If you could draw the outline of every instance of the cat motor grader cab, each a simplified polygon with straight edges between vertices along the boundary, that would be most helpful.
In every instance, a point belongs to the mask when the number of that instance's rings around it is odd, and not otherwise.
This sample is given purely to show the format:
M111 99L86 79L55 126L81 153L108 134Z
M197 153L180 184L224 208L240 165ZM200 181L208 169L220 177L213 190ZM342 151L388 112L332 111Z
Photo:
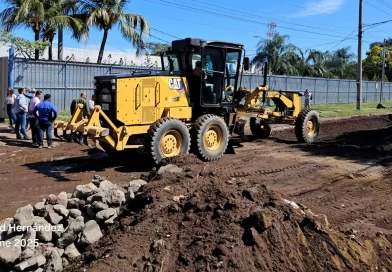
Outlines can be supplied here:
M245 57L245 50L241 44L216 41L208 41L196 38L188 38L173 41L171 49L161 55L162 71L135 71L129 74L114 74L94 77L94 84L96 103L93 113L84 120L81 114L86 110L81 103L69 122L56 122L55 127L75 133L80 132L90 138L98 141L100 146L110 154L127 149L143 148L151 154L155 163L159 163L162 159L188 153L191 149L204 161L218 160L225 152L230 138L235 134L243 135L245 124L249 119L250 130L255 137L262 138L270 136L272 123L287 123L295 125L295 131L298 141L310 144L316 140L319 132L320 122L318 113L310 109L301 110L301 92L277 91L269 90L267 84L267 63L264 67L264 84L253 90L248 90L241 85L243 71L249 69L249 58ZM272 100L276 107L272 110L265 106L266 99Z

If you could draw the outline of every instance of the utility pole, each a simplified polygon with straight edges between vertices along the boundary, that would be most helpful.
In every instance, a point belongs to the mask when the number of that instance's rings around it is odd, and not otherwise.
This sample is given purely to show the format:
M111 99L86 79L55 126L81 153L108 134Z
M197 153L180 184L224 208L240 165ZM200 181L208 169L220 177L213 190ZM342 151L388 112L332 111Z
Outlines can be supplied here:
M362 98L362 33L363 35L362 28L362 16L363 4L363 0L359 0L359 16L358 37L358 59L357 80L357 101L356 108L357 110L361 110Z
M382 72L381 83L380 98L379 105L378 103L377 108L384 108L386 107L382 104L383 86L383 81L385 74L385 58L389 53L389 51L385 49L385 40L384 38L383 48L381 52L382 62Z

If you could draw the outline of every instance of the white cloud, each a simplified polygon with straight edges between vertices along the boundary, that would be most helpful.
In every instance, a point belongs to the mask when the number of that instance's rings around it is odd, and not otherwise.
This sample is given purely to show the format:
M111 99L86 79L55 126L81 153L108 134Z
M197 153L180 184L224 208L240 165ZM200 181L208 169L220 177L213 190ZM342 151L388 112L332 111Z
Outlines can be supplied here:
M321 0L313 2L309 2L305 4L305 9L295 14L294 13L294 17L305 17L318 15L323 14L331 14L341 9L345 1L346 0Z

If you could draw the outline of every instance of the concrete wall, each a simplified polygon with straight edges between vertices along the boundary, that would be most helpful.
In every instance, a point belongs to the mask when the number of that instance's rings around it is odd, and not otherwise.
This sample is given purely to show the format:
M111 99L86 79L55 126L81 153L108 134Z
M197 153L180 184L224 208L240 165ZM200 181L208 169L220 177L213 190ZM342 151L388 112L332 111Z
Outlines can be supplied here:
M124 66L145 66L149 64L159 68L161 64L160 57L154 56L150 56L148 61L145 55L138 57L134 54L127 53L118 51L108 51L104 50L103 63L106 64L112 64L116 61L116 65L119 65L121 60ZM76 48L71 48L63 47L63 59L64 61L73 56L73 61L86 63L87 59L89 58L90 63L96 63L98 58L99 51L95 50ZM10 46L2 45L0 48L0 57L8 57L9 55L8 51ZM53 46L53 60L58 60L58 48ZM41 58L43 60L48 60L48 50L46 50ZM18 55L17 57L22 57L22 55ZM108 58L110 54L111 58Z

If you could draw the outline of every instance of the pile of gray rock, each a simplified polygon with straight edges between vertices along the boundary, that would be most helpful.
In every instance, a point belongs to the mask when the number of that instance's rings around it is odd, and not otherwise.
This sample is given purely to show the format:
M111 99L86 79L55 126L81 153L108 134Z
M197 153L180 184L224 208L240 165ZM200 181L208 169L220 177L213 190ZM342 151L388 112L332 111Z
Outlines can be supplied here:
M121 213L123 208L131 199L135 198L135 194L146 182L142 180L131 181L124 189L97 175L96 175L90 184L76 186L75 190L71 193L62 192L58 195L52 195L33 206L29 205L17 209L15 216L0 221L0 271L42 271L55 272L62 271L69 263L77 258L90 246L98 241L103 235L103 229L107 226L114 224L115 220Z

